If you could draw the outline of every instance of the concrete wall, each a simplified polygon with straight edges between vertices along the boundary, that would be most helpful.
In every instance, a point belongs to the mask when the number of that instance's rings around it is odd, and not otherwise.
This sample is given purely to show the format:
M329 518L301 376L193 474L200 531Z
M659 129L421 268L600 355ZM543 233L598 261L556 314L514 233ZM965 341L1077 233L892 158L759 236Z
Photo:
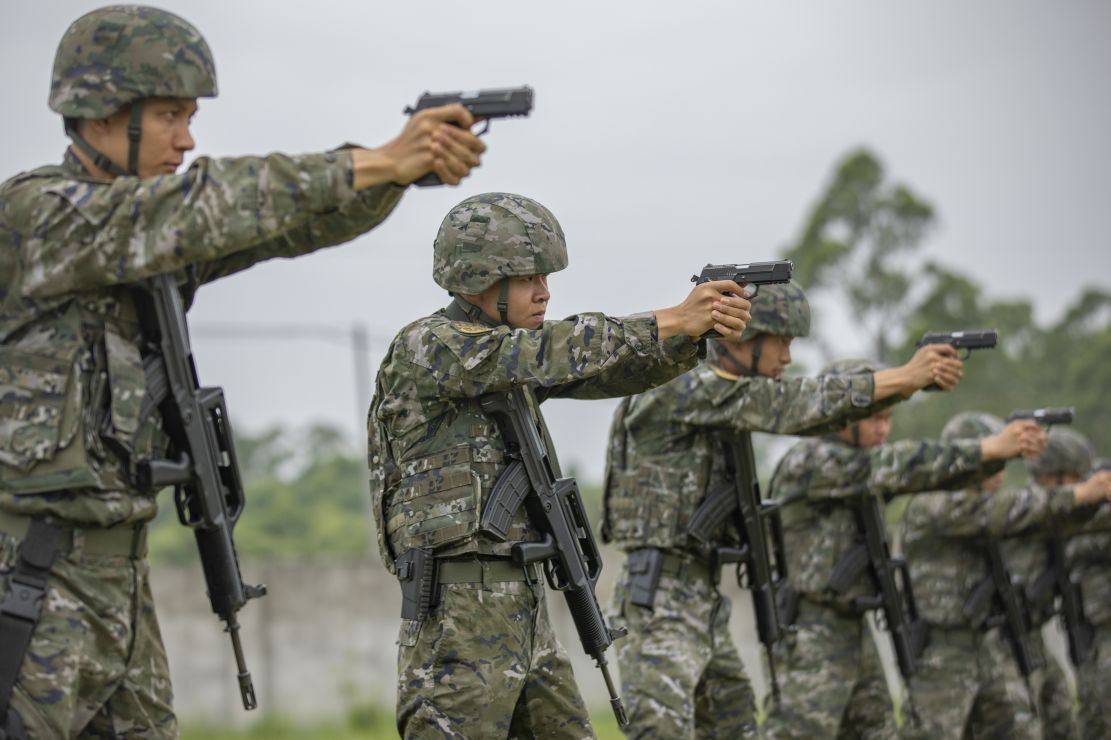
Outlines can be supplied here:
M242 710L230 640L209 607L199 566L154 567L152 581L163 637L169 654L175 690L175 706L180 717L234 725L252 722L260 712L276 711L297 718L339 717L353 704L377 703L389 707L394 705L400 597L398 583L376 561L346 562L333 560L320 562L243 562L242 571L247 583L266 583L269 595L251 602L240 612L241 634L260 709L249 713ZM608 707L604 685L593 662L583 654L561 594L549 593L552 617L561 641L573 661L575 674L585 698L602 709ZM759 673L762 657L752 636L750 599L743 593L734 598L733 631L750 672ZM598 594L605 609L620 558L610 551ZM607 654L613 671L617 672L613 647Z

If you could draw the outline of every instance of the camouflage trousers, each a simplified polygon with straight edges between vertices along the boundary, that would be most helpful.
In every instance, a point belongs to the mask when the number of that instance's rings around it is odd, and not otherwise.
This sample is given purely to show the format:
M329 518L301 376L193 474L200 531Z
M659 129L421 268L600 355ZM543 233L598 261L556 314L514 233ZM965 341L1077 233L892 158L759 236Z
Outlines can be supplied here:
M794 631L788 634L776 652L781 698L779 703L770 707L764 729L768 738L891 738L897 735L894 713L880 657L867 627L860 618L803 598L800 602Z
M913 712L906 725L905 736L933 740L948 738L996 738L1003 740L1014 738L1040 739L1040 727L1032 712L1031 694L1021 676L1008 644L996 629L986 632L969 628L944 628L931 624L928 644L919 660L917 670L909 683Z
M754 692L729 631L731 601L720 594L704 566L698 574L661 575L652 610L627 601L627 563L612 598L611 624L628 628L628 635L616 643L622 684L622 695L628 709L630 723L625 732L629 738L735 738L756 736L756 712Z
M1055 655L1048 650L1040 628L1029 632L1029 641L1034 664L1039 667L1030 675L1031 683L1037 703L1038 716L1042 727L1042 736L1047 740L1075 740L1081 736L1078 721L1074 711L1074 699L1070 689L1064 668Z
M178 727L172 708L172 693L169 670L150 591L148 565L144 559L83 554L79 534L71 552L57 556L50 573L44 605L13 692L11 707L22 717L30 740L58 738L177 737ZM0 601L8 590L8 576L16 561L17 539L0 532Z
M1080 724L1084 740L1111 740L1111 624L1096 626L1092 654L1084 664L1077 669L1077 676L1080 699Z
M513 737L586 738L594 735L567 656L556 639L546 609L545 585L513 582L442 584L439 603L424 621L403 620L399 635L397 727L402 738L480 738Z

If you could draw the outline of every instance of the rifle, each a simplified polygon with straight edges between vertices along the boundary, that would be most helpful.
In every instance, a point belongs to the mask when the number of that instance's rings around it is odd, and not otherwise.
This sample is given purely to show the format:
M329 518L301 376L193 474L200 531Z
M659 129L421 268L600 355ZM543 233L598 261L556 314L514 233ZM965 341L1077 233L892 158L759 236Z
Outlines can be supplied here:
M854 606L859 613L873 611L882 616L883 625L877 617L877 626L885 626L891 637L900 672L907 680L915 673L917 660L922 654L928 640L928 624L919 617L906 559L891 557L886 536L883 509L878 496L865 489L855 497L858 522L863 538L836 563L826 587L838 595L845 594L865 571L870 574L873 585L873 595L855 597Z
M1014 578L1005 566L998 540L993 537L988 540L985 551L990 573L980 581L966 600L962 608L963 617L974 623L981 614L988 613L983 622L986 628L1002 627L1018 667L1032 699L1032 704L1036 712L1037 702L1033 700L1033 689L1030 677L1035 668L1029 636L1031 625L1027 610Z
M751 592L758 636L765 649L774 698L779 699L779 690L772 653L773 647L782 635L777 602L778 590L786 584L787 570L782 522L779 505L774 502L762 502L750 434L731 434L723 440L723 456L731 479L708 494L688 521L686 533L707 551L714 571L728 563L737 563L737 583ZM731 518L742 541L739 548L714 546L714 534ZM771 553L769 558L769 545L766 527L770 527Z
M998 337L998 330L987 330L962 331L954 332L926 332L916 344L918 348L932 344L947 344L957 349L965 349L965 354L961 360L970 359L972 350L991 349L997 347ZM932 384L924 389L928 391L935 391L941 389L938 385Z
M563 592L585 652L594 659L603 676L615 716L621 728L628 724L627 716L608 669L604 651L626 632L607 625L594 590L602 567L602 561L575 479L559 477L558 463L549 455L530 410L536 401L527 387L515 386L510 392L485 395L479 399L482 410L494 418L506 443L507 457L511 462L494 487L480 521L480 529L503 541L507 538L511 519L523 502L531 522L543 535L541 542L516 542L511 551L513 561L522 566L542 561L550 588Z
M780 284L789 282L793 274L793 262L789 260L756 262L744 264L706 264L699 275L693 275L690 281L696 284L720 280L731 280L752 288L750 293L747 289L744 298L753 298L758 294L760 285L769 284ZM712 329L701 337L710 338L721 336L716 330Z
M516 88L485 89L476 92L424 93L414 106L408 106L402 111L410 116L422 110L459 103L478 119L485 120L485 126L477 135L481 136L489 130L489 121L497 118L529 116L533 105L534 90L528 85ZM433 171L414 181L415 185L424 187L443 184L440 178Z
M163 274L150 279L135 293L142 325L144 364L147 394L144 404L157 405L162 415L164 429L170 438L173 457L140 461L136 467L136 482L141 489L154 490L167 485L175 486L174 498L180 522L194 531L212 610L224 622L232 643L244 709L251 710L257 706L253 683L244 658L236 615L249 599L265 596L266 587L243 584L232 532L243 511L245 500L222 387L200 387L194 363L180 290L173 275Z
M1069 571L1065 550L1065 537L1058 527L1050 526L1047 544L1049 564L1046 570L1034 579L1029 588L1029 596L1032 603L1051 604L1060 596L1060 606L1055 609L1062 617L1068 639L1070 658L1075 666L1079 666L1088 660L1091 655L1094 638L1094 629L1084 616L1083 597L1079 583L1073 580ZM1074 418L1074 409L1070 408L1042 409L1027 411L1014 411L1007 418L1008 422L1018 419L1033 419L1044 425L1071 424Z

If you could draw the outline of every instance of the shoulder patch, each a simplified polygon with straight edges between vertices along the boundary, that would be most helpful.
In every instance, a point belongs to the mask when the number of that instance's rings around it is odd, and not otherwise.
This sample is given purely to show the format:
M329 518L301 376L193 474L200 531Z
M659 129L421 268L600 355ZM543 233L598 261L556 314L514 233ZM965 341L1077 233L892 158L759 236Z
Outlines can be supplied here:
M493 328L481 324L458 321L451 322L452 327L462 334L471 335L478 335L492 332Z

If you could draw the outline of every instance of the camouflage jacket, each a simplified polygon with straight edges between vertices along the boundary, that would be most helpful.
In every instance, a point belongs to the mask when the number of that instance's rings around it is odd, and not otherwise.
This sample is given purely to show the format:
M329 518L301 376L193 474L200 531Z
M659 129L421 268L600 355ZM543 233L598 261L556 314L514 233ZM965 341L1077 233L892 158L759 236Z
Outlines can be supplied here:
M351 155L339 151L316 155L199 159L183 173L152 178L121 177L111 181L93 180L69 151L63 163L19 175L0 186L0 510L30 514L50 514L71 522L107 525L150 519L155 512L154 494L139 494L129 483L135 461L163 453L165 442L157 412L140 419L140 407L145 393L136 310L131 290L137 282L160 273L177 273L188 306L198 285L275 257L291 257L352 239L384 220L403 192L394 185L353 192Z
M1106 625L1111 623L1111 504L1105 502L1097 507L1083 507L1094 509L1092 517L1087 522L1077 525L1068 532L1071 536L1066 549L1071 576L1080 584L1085 615L1093 625Z
M429 548L441 556L473 552L507 556L513 542L537 539L522 508L518 511L508 542L500 543L478 533L477 521L490 491L505 467L503 439L493 419L481 410L478 397L522 384L530 386L539 403L549 398L597 399L639 392L671 379L696 363L698 344L683 336L660 343L656 338L656 319L650 313L615 319L596 313L576 315L562 321L547 321L537 330L513 329L452 321L441 311L404 327L393 341L379 369L374 397L368 413L368 447L372 504L383 562L392 573L397 556L414 547ZM543 430L551 459L555 460L550 438Z
M821 434L868 416L895 401L874 402L874 380L871 374L779 379L760 377L738 377L706 363L661 387L622 402L611 426L604 491L605 505L602 538L625 550L647 547L682 549L693 547L686 533L688 520L709 491L729 480L721 450L723 438L755 430L783 434ZM723 525L719 539L724 544L737 542L737 533L731 522Z
M1050 567L1050 537L1052 532L1064 538L1070 565L1082 571L1080 578L1084 601L1084 610L1094 622L1107 619L1109 608L1106 602L1098 603L1100 593L1108 589L1109 584L1102 581L1101 574L1091 572L1102 569L1102 563L1091 567L1097 557L1107 558L1107 554L1094 552L1089 548L1099 548L1103 536L1100 530L1109 528L1107 516L1103 507L1075 507L1071 485L1051 489L1053 497L1058 499L1051 513L1056 515L1044 517L1037 524L1002 541L1003 559L1013 577L1022 583L1029 596L1030 618L1034 627L1039 627L1053 617L1053 591L1039 591L1032 586L1040 577L1048 583L1044 574ZM1092 599L1083 590L1085 579L1092 593ZM1037 483L1030 482L1029 488L1038 488Z
M885 501L894 495L932 490L940 486L963 485L999 469L999 465L982 465L978 441L961 441L951 444L925 440L904 440L873 448L854 447L833 436L800 441L780 460L771 482L769 493L781 505L790 584L797 592L811 600L849 609L854 598L873 591L869 578L862 577L843 594L837 595L826 588L835 566L862 538L853 500L861 496L879 496Z
M919 612L929 623L947 627L970 627L962 612L965 602L982 579L990 575L983 543L987 537L1011 537L1025 533L1054 518L1070 512L1073 507L1072 489L1067 487L1047 489L1031 484L1023 488L1001 490L991 495L974 488L935 492L914 496L910 501L903 520L903 542ZM1013 540L1001 540L1004 563L1012 575L1028 578L1011 548Z

